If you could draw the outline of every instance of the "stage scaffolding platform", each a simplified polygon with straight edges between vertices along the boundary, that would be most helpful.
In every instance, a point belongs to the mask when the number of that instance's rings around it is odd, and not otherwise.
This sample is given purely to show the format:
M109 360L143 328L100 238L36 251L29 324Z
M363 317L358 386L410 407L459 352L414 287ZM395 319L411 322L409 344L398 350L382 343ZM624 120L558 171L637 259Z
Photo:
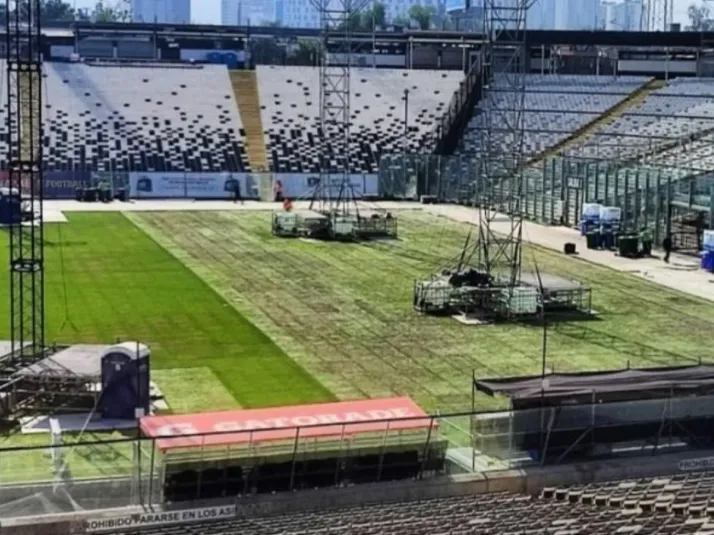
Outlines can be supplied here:
M521 278L521 283L526 286L538 289L542 286L543 292L542 303L546 313L559 313L578 312L589 315L592 311L592 290L581 282L546 273L538 275L534 273L522 273Z
M6 417L13 413L25 409L35 411L54 411L60 408L64 411L84 411L91 410L101 392L101 359L104 352L111 346L103 345L75 345L70 347L60 348L53 354L26 366L21 367L9 376L5 377L5 382L0 388L0 410L2 415Z
M396 238L398 231L397 219L390 212L383 213L379 211L361 211L350 214L330 213L325 213L312 210L298 210L289 212L283 211L273 213L272 228L273 235L280 237L298 237L323 240L341 240L345 241L360 240L366 240L376 238Z
M507 281L489 277L483 270L470 269L459 272L446 271L427 281L415 281L413 307L419 312L425 314L462 316L491 321L502 321L527 320L539 318L543 311L548 315L589 315L592 311L592 290L579 282L548 274L523 274L518 285L509 286Z

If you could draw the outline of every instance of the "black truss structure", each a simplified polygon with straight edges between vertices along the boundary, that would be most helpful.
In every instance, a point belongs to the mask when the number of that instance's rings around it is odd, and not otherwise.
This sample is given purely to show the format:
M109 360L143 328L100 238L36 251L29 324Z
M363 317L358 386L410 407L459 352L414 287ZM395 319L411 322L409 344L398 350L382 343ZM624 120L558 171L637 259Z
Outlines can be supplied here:
M43 203L42 139L42 76L40 0L7 0L6 6L7 91L8 109L7 125L9 185L11 192L21 196L20 214L12 219L8 227L10 251L10 284L11 334L13 358L35 358L44 355L45 339L44 306Z

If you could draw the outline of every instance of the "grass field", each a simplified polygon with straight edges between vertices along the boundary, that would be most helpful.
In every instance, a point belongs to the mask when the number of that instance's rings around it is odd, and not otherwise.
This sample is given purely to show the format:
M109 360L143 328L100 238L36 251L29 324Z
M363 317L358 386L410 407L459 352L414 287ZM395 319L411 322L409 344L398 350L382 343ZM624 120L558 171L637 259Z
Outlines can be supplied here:
M70 214L68 224L46 226L48 342L110 342L117 338L138 339L152 346L152 373L174 413L407 394L429 411L457 411L469 408L471 370L479 376L500 376L539 372L542 332L537 326L463 326L450 319L417 316L411 309L412 285L458 252L469 226L419 212L401 212L399 241L358 244L329 244L277 239L269 235L269 213L201 212L197 213ZM600 321L554 325L549 332L548 365L559 371L696 362L709 356L714 303L698 300L631 276L548 251L530 248L523 254L527 265L537 260L540 270L580 279L591 284ZM131 446L123 444L100 448L84 447L71 454L73 475L104 475L130 473ZM0 481L48 477L50 462L43 450L0 455ZM0 446L47 446L47 436L11 434L0 438ZM7 263L0 271L0 300L8 302ZM8 307L0 307L0 338L8 337ZM481 397L477 400L481 408L496 407L500 402ZM32 477L16 467L35 466ZM121 435L84 435L84 440ZM0 246L6 251L6 234L0 234Z
M471 372L475 369L477 376L501 376L540 372L542 330L534 326L500 326L466 327L452 320L418 316L411 310L412 281L425 276L457 252L469 227L419 212L400 213L400 241L356 245L313 243L300 240L280 240L270 236L268 213L156 213L130 214L132 220L221 294L297 363L340 399L408 394L430 411L464 410L469 406ZM540 270L583 280L594 287L594 307L600 314L600 321L555 325L549 333L548 366L559 371L695 362L710 355L710 333L714 323L714 305L663 288L634 277L548 251L530 248L524 255L527 265L537 259ZM478 401L484 407L494 405L484 397ZM285 389L293 389L292 380L286 376Z
M69 224L46 225L46 263L47 340L65 343L80 342L110 343L118 338L147 342L152 348L152 374L164 392L172 409L178 412L221 409L242 406L275 405L332 399L330 393L291 360L267 337L196 276L121 214L77 214L69 214ZM0 303L8 303L7 262L3 262L0 274ZM0 338L9 338L9 308L3 305L0 309ZM1 233L0 250L6 251L7 234Z

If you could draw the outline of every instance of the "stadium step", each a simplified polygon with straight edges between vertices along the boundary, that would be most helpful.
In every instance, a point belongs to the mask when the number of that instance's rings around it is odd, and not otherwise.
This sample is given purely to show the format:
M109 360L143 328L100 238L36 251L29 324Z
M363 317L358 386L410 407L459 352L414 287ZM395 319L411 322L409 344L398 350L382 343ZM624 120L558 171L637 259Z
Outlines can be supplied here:
M268 172L269 170L264 134L260 110L260 102L256 75L256 71L239 70L241 71L230 71L230 80L238 106L239 112L245 133L246 143L246 151L253 172Z
M613 106L596 118L574 132L565 139L542 152L529 161L527 165L531 166L540 162L550 157L581 146L598 130L613 123L625 113L632 108L637 106L643 102L652 92L665 86L666 82L662 80L650 80L617 104Z

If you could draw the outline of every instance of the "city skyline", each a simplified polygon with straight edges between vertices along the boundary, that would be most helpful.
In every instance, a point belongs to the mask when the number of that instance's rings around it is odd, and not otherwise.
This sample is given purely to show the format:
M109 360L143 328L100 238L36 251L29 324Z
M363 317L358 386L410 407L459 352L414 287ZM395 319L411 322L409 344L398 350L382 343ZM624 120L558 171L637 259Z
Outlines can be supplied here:
M221 24L221 0L191 0L191 11L193 23L212 24ZM687 9L693 0L674 0L674 22L678 22L684 25L688 24ZM96 0L72 0L71 3L78 8L85 8L92 9L96 3Z

